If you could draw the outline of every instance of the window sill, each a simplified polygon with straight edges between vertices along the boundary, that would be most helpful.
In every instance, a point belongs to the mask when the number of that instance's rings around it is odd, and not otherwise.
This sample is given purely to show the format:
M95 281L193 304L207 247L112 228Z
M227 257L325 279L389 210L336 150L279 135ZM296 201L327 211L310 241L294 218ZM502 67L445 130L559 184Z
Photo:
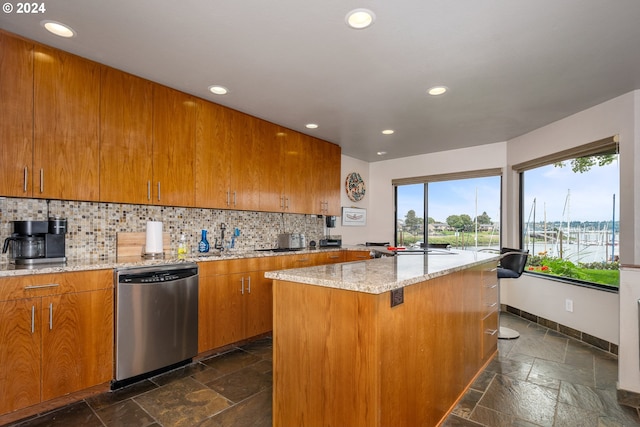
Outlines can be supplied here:
M548 280L592 289L612 293L619 294L619 287L610 286L589 282L582 281L574 279L561 277L543 273L538 273L524 270L523 275L526 275L541 278Z

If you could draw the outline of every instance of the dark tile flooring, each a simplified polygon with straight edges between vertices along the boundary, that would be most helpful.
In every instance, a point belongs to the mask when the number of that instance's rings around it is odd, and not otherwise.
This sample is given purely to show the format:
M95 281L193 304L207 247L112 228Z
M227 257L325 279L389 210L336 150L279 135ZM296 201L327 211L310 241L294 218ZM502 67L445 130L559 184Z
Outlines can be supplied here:
M518 330L522 335L517 340L499 340L499 354L480 375L444 423L445 427L462 426L559 426L601 427L620 426L640 426L640 420L635 410L619 405L616 398L617 360L615 356L510 314L502 314L501 324ZM46 414L10 425L14 427L68 426L125 427L174 427L271 426L272 344L270 339L262 339L171 372L135 384L120 390L99 395Z

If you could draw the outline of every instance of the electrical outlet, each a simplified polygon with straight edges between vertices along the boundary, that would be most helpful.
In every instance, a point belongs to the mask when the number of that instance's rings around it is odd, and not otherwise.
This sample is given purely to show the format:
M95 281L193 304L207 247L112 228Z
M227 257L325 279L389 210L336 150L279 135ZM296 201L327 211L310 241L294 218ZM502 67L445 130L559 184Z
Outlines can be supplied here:
M403 303L404 301L404 289L402 288L397 288L399 289L392 290L391 293L391 307L394 307Z
M570 299L566 299L565 302L565 310L568 312L573 312L573 300Z

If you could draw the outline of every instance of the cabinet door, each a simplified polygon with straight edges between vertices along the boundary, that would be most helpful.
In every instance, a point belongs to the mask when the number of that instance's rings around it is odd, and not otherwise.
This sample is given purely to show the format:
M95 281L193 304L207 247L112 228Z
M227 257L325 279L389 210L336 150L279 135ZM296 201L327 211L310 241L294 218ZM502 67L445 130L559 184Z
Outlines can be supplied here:
M310 177L310 186L315 190L311 193L313 197L313 212L325 215L340 215L340 196L341 180L340 175L341 162L340 147L334 144L319 140L314 138L311 145L311 149L314 154L316 173Z
M109 381L113 376L113 289L103 289L95 291L71 293L43 298L42 310L43 314L41 326L43 331L42 346L42 400L47 400Z
M217 307L216 306L216 280L215 276L201 276L199 277L198 296L198 352L201 353L215 348L216 330L216 319L215 319Z
M261 260L260 266L263 270L252 273L251 278L251 286L245 294L245 311L246 327L245 332L246 338L248 338L271 331L273 328L272 279L268 279L264 277L264 272L269 271L278 270L280 261L275 256L268 259Z
M340 196L343 183L341 181L341 150L340 146L326 142L322 142L323 146L323 164L322 168L324 172L322 180L322 191L326 210L323 214L341 216Z
M228 123L230 132L230 137L228 141L232 148L230 175L231 182L230 191L231 209L257 210L259 206L260 179L261 175L260 168L264 167L264 161L260 157L260 151L258 145L259 140L252 135L257 119L245 114L234 111L230 111Z
M262 161L259 197L259 208L261 211L280 212L284 211L285 201L284 186L284 176L286 173L286 168L284 160L286 153L286 141L289 137L290 132L278 126L268 122L262 121L258 121L253 137L257 139L258 147L261 153Z
M195 201L196 206L211 208L228 208L230 204L230 174L232 145L228 143L229 133L228 127L229 113L227 108L198 99L196 115Z
M40 364L41 330L39 321L41 314L41 298L32 298L0 302L0 356L0 415L14 410L32 405L40 402Z
M100 201L142 204L151 202L152 159L150 155L153 146L152 133L152 104L153 96L153 83L105 66L102 72L100 139Z
M215 310L213 314L213 326L215 329L215 338L213 341L213 348L233 343L243 339L244 335L243 310L243 296L242 279L247 275L240 273L221 276L215 276L215 297L213 306Z
M311 151L310 140L308 136L295 132L290 132L287 137L285 142L284 165L285 174L284 191L286 199L285 208L285 212L298 213L314 213L312 207L313 193L316 189L309 185L315 175L318 171L313 161L313 152Z
M36 45L34 57L34 118L33 197L79 200L99 200L99 147L100 65L54 49Z
M195 117L196 103L194 98L183 93L158 85L154 85L153 116L153 171L154 179L152 191L154 204L174 206L194 206L195 136Z
M0 67L3 71L0 75L0 106L0 139L2 146L0 153L0 196L32 196L32 190L30 173L32 169L33 129L33 45L0 32Z

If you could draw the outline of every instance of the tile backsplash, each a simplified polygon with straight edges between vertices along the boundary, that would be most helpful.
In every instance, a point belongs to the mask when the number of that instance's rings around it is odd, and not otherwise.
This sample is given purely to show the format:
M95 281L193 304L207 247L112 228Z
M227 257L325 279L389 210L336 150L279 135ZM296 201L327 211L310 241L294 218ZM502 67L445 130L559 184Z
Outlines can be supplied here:
M277 234L287 232L297 232L306 234L307 241L318 240L324 235L324 220L313 215L193 208L154 206L108 203L34 199L0 197L0 235L2 241L12 233L11 220L43 220L55 216L67 219L68 227L66 238L66 254L68 258L104 258L116 256L116 233L121 232L145 232L147 221L163 221L163 232L171 233L171 252L176 253L179 238L182 233L186 234L189 245L190 253L196 253L202 229L207 230L209 242L212 248L216 237L220 238L220 223L226 223L225 240L229 241L235 228L240 229L240 236L236 238L235 245L236 250L250 250L256 248L269 248L277 246ZM0 261L6 261L7 254L3 254Z

